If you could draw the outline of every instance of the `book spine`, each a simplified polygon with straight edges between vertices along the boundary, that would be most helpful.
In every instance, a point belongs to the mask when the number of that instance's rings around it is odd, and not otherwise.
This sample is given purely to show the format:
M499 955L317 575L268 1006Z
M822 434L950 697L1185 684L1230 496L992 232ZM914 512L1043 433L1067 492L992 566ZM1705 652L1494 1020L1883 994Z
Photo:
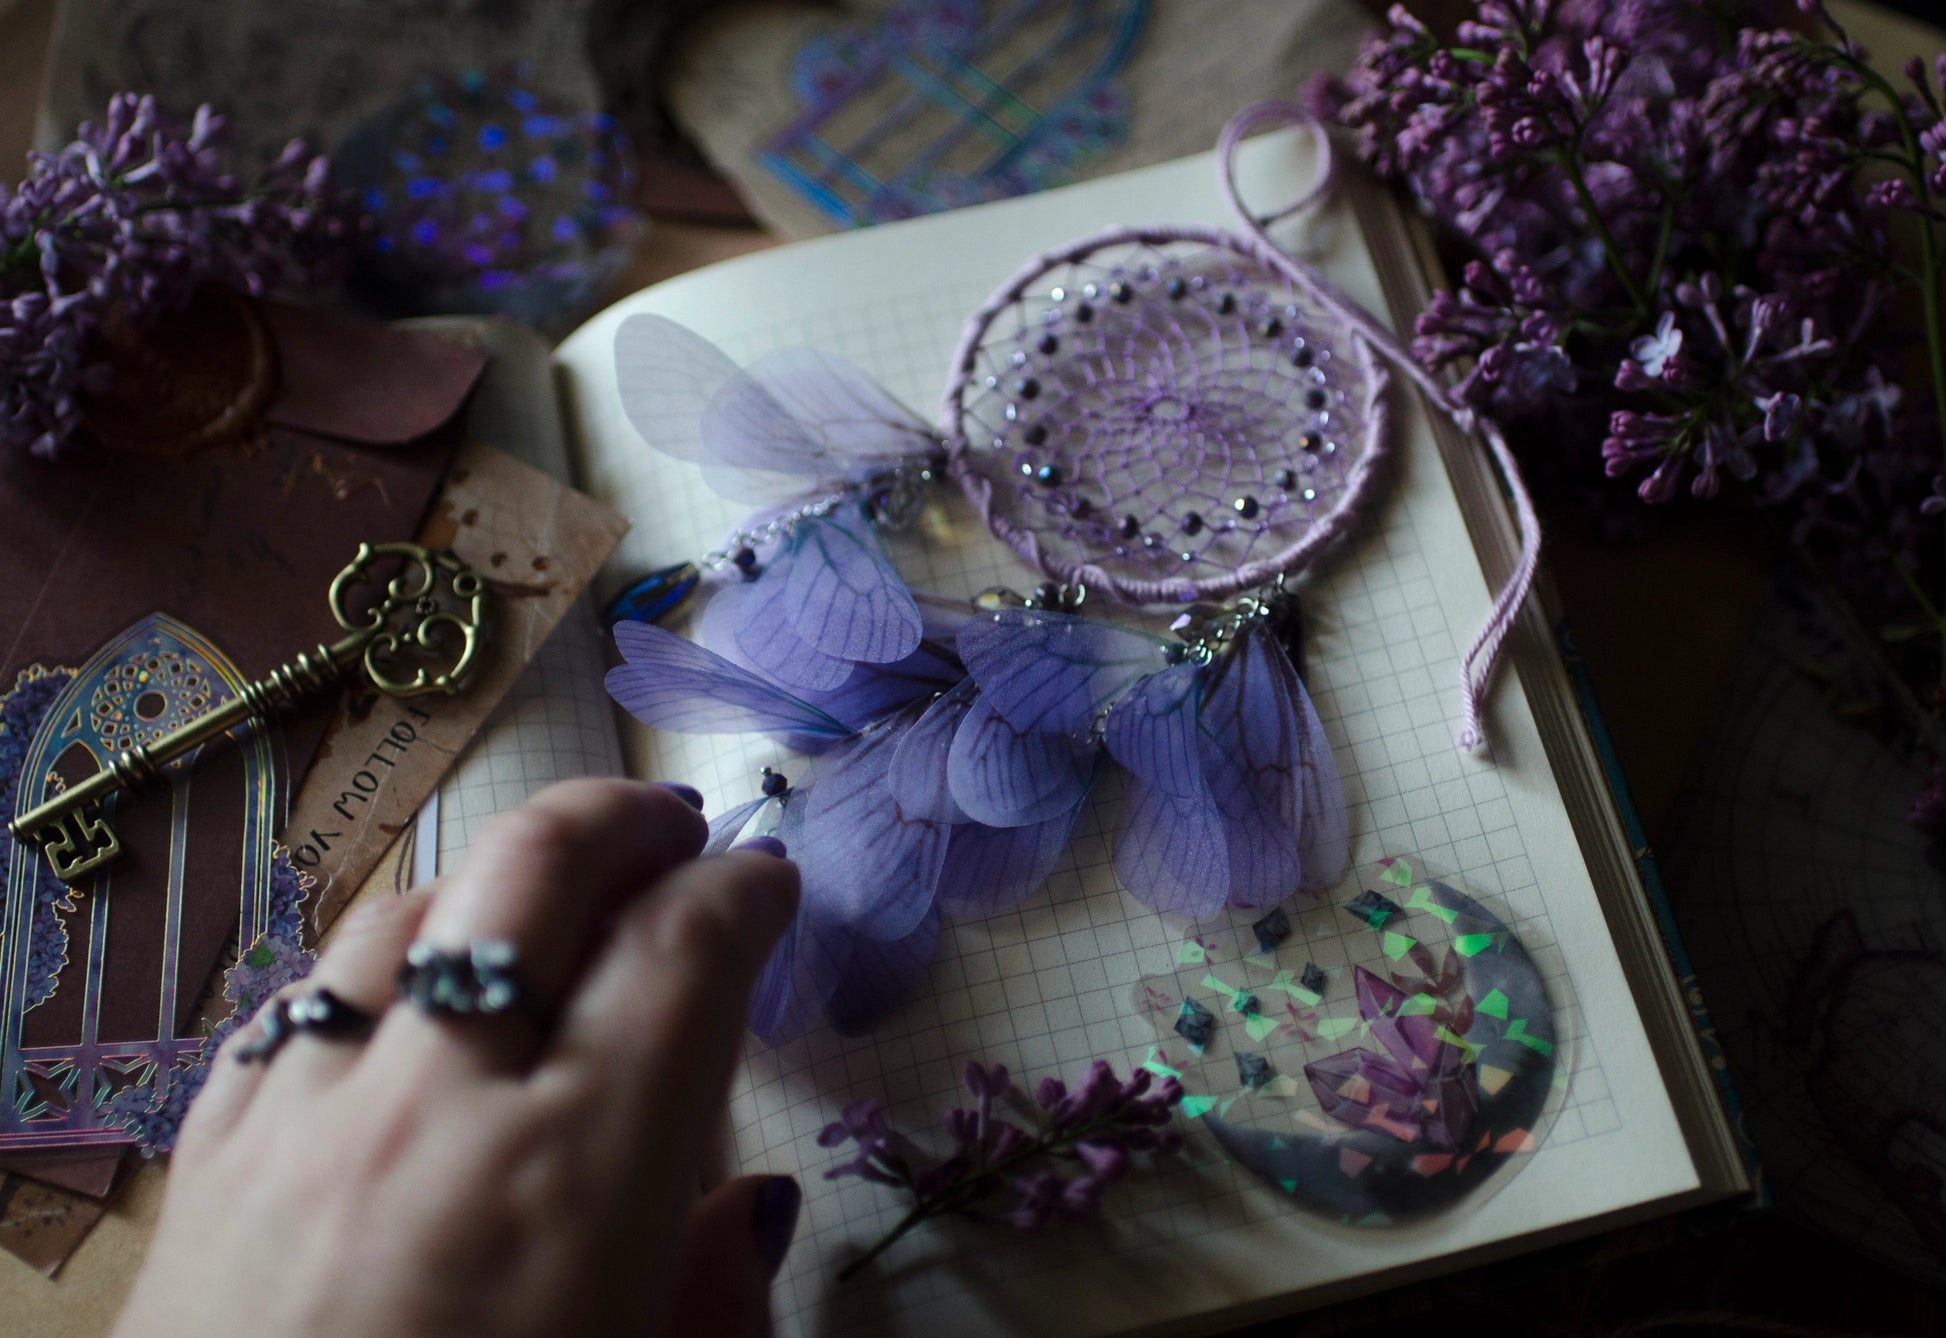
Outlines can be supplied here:
M1553 630L1582 714L1615 803L1631 853L1685 1001L1707 1065L1733 1131L1743 1163L1755 1183L1762 1185L1757 1149L1748 1134L1743 1109L1730 1072L1729 1062L1716 1032L1701 987L1671 907L1659 869L1630 790L1590 676L1567 618L1558 619Z

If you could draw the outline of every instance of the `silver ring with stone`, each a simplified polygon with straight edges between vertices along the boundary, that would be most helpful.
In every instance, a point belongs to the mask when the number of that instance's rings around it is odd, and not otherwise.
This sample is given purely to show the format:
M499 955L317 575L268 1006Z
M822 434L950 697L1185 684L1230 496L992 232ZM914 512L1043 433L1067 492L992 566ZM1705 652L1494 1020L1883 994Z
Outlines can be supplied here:
M483 940L455 950L420 940L410 945L397 980L397 996L429 1016L493 1016L532 1013L520 981L518 955L514 945L504 940Z
M241 1063L268 1063L294 1035L307 1033L334 1040L365 1040L376 1028L376 1016L348 1002L321 985L288 996L280 995L270 1000L258 1014L259 1034L237 1045L233 1056Z

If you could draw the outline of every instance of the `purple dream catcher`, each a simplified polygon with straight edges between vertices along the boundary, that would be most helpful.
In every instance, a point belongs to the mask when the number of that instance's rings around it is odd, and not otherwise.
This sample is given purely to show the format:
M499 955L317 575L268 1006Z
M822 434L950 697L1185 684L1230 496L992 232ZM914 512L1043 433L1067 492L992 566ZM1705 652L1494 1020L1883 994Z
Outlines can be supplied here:
M715 553L652 577L610 606L624 663L608 675L610 694L646 725L676 732L767 732L813 758L796 780L766 771L760 797L715 819L713 846L766 826L785 843L804 881L800 913L757 988L752 1029L777 1038L824 1019L862 1031L899 1000L931 960L942 915L989 915L1022 901L1044 881L1098 779L1117 770L1125 798L1112 856L1120 882L1146 905L1195 919L1324 891L1346 868L1349 822L1332 752L1296 667L1299 619L1288 580L1341 540L1375 500L1387 451L1386 363L1401 369L1465 427L1474 426L1374 320L1270 240L1267 224L1309 206L1328 188L1328 168L1310 194L1267 221L1237 204L1230 159L1243 134L1271 120L1308 122L1294 109L1265 104L1233 119L1219 144L1226 190L1245 228L1112 229L1033 260L972 315L954 358L940 428L931 429L855 367L827 355L792 349L741 367L698 336L656 316L629 318L616 334L617 381L628 418L655 448L700 465L716 492L760 506ZM878 537L914 522L944 478L953 479L998 537L1047 578L1032 594L990 590L969 607L908 589ZM1538 548L1532 510L1502 441L1480 424L1509 481L1525 539L1521 562L1463 665L1461 746L1480 745L1479 705L1501 641L1530 584ZM692 642L650 623L699 582L700 570L718 576ZM1101 604L1174 607L1173 639L1093 615Z

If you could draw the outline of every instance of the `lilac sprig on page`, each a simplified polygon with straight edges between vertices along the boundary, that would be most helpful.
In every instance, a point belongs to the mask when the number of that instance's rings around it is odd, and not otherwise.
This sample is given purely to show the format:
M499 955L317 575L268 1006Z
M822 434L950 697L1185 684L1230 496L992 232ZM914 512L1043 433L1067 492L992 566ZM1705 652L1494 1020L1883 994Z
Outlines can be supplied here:
M1134 1155L1168 1155L1180 1149L1181 1133L1167 1126L1184 1089L1172 1078L1155 1085L1148 1069L1138 1069L1124 1082L1107 1061L1096 1059L1077 1089L1049 1077L1037 1086L1038 1126L1030 1129L996 1114L997 1101L1030 1107L1011 1081L1006 1066L967 1062L963 1083L974 1099L973 1107L948 1110L945 1123L954 1148L945 1159L928 1164L908 1140L894 1132L876 1099L854 1101L817 1138L822 1147L854 1143L858 1156L826 1171L827 1180L851 1176L910 1192L915 1203L899 1222L840 1272L840 1280L856 1275L906 1233L930 1218L953 1213L1027 1230L1098 1213L1104 1189L1127 1173Z

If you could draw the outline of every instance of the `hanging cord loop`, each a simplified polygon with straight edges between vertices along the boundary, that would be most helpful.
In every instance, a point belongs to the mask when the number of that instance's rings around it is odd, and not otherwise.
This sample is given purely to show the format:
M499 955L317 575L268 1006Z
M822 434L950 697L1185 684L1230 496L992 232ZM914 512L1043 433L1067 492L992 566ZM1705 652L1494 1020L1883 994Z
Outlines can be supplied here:
M1243 109L1226 124L1218 140L1219 170L1224 197L1240 224L1263 246L1285 260L1279 268L1368 341L1418 387L1429 401L1465 432L1480 434L1500 471L1512 502L1520 537L1520 552L1484 623L1463 657L1461 672L1462 712L1456 742L1469 752L1484 747L1483 700L1496 671L1507 634L1529 596L1538 567L1541 539L1538 515L1515 458L1498 426L1455 398L1447 387L1432 378L1384 325L1315 271L1295 261L1270 237L1269 227L1317 204L1325 196L1335 173L1330 141L1323 126L1298 105L1281 102L1259 102ZM1244 204L1236 181L1235 158L1243 138L1252 131L1296 125L1308 129L1318 147L1319 170L1309 189L1292 203L1270 214L1257 216Z

